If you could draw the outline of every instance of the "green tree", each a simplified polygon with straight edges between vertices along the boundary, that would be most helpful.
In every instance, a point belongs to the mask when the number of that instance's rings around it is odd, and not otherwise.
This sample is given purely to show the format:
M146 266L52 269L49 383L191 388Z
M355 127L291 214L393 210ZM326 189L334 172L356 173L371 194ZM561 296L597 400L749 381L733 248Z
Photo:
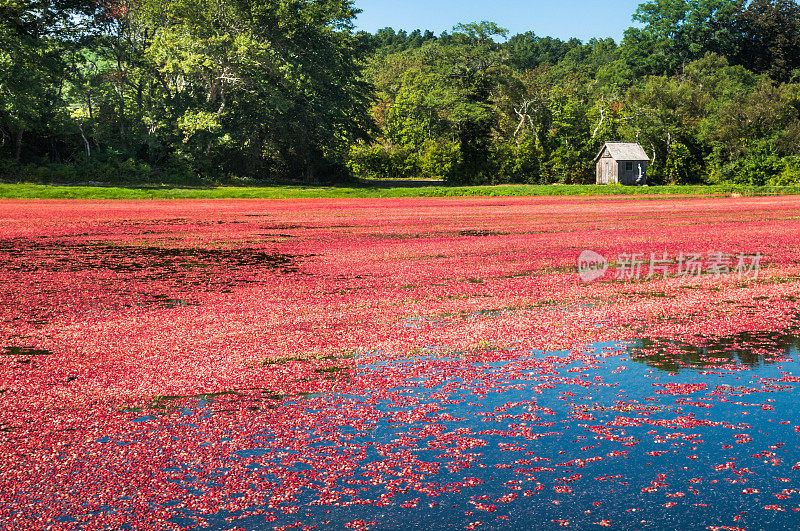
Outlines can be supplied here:
M569 51L581 45L580 40L573 38L566 42L556 38L548 37L540 37L530 30L522 34L515 35L510 38L505 46L508 52L510 65L519 70L533 69L541 65L554 65L561 61Z
M137 23L152 29L153 38L147 52L162 77L186 149L194 159L239 175L277 174L304 178L307 182L340 171L351 141L368 137L372 127L367 112L371 90L360 78L369 42L352 32L352 20L357 11L349 0L284 0L231 2L220 0L176 0L167 2L146 0L137 14Z
M629 28L625 33L622 45L629 63L641 74L674 74L680 72L686 64L701 57L707 52L715 52L727 57L735 55L739 37L732 21L746 0L649 0L638 7L633 19L646 25L642 28Z
M442 172L452 181L471 182L490 179L491 147L498 120L498 114L495 102L501 78L509 72L504 51L492 38L506 35L505 30L490 22L482 22L456 26L453 33L445 38L427 41L422 46L391 54L377 56L368 71L368 77L377 87L378 97L372 113L382 128L383 141L416 151L420 156L432 161L440 153L447 153L448 160L456 160L459 168Z
M800 67L800 5L794 0L753 0L736 14L735 23L738 34L738 50L734 60L757 73L766 73L776 80L787 81L791 78L792 72Z
M0 5L0 134L11 141L13 159L18 162L25 158L58 156L57 146L69 132L69 119L62 93L69 74L64 56L76 47L86 20L90 20L95 7L93 3L74 0L4 0Z

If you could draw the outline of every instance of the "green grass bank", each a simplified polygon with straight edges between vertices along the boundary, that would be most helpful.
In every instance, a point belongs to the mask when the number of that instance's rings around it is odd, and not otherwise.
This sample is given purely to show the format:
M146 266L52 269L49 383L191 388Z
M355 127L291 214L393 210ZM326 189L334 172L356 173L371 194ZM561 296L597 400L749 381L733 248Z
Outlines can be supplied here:
M800 194L800 186L777 187L773 186L705 185L636 187L583 185L521 185L465 186L378 187L367 184L359 186L326 186L214 187L153 187L67 186L30 184L0 184L0 199L77 199L116 200L155 199L256 199L425 197L519 196L620 196L703 195L714 196L738 194L742 196L785 195Z

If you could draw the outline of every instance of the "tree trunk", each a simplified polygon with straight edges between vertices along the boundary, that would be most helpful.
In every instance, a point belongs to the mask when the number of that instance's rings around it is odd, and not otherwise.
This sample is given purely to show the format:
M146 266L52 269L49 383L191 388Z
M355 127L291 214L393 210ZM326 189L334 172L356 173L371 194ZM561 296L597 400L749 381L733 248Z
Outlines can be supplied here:
M57 164L61 163L60 156L56 144L55 139L51 137L50 142L50 161Z
M600 120L593 132L592 135L592 139L594 139L599 130L603 123L605 118L605 114L603 106L601 106L600 109Z
M39 18L36 23L34 33L34 37L36 41L39 41L42 33L43 33L45 21L52 3L52 1L47 1L41 9L41 13Z
M83 128L81 123L79 121L77 124L83 140L87 154L87 158L91 158L91 148L88 140L86 136Z
M123 121L123 117L122 119L123 114L121 114L119 125L119 132L120 136L121 146L124 152L128 153L128 144L127 146L125 127Z
M212 83L209 90L207 97L207 102L213 104L216 100L219 94L220 89L222 81L218 76Z
M20 129L18 133L16 138L14 159L16 164L20 164L21 152L22 142L24 131L24 129Z
M115 85L116 91L119 101L119 122L118 126L120 137L121 146L124 152L128 152L128 146L126 138L125 124L126 114L124 91L124 83L121 81L124 77L124 71L122 67L122 58L117 54L117 71L118 79Z

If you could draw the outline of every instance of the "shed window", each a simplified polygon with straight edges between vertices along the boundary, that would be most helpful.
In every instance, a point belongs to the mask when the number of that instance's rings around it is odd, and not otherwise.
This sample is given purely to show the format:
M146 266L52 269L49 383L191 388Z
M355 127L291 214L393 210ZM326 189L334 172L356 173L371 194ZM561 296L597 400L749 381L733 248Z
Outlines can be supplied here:
M633 169L633 163L630 161L629 161L625 163L625 170L628 171L632 171Z

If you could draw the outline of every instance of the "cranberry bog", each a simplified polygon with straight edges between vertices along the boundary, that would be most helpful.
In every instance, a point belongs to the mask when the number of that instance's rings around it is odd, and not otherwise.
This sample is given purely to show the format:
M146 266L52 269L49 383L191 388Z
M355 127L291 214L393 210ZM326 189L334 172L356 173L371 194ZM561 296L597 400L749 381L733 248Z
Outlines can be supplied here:
M795 529L800 527L800 254L800 197L774 198L447 198L140 201L5 201L0 204L0 291L0 524L14 529L445 529L595 528L646 529Z

